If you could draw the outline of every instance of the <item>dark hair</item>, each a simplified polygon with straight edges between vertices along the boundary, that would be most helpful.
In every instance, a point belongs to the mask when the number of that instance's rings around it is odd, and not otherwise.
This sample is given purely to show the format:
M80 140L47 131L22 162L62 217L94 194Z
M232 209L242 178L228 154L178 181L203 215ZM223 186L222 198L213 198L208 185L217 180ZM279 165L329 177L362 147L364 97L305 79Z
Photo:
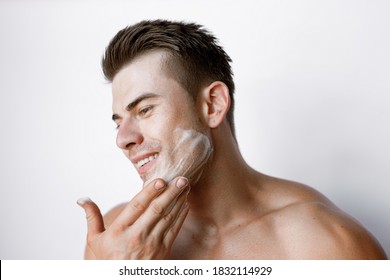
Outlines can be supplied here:
M227 115L227 119L231 128L233 135L235 139L234 118L233 114L234 108L234 100L233 96L235 88L233 78L233 74L230 65L231 59L218 43L216 37L206 30L200 25L193 23L175 22L164 20L155 20L151 21L142 21L134 25L126 27L118 32L109 43L102 60L102 64L103 72L107 80L112 81L117 73L127 64L135 58L144 53L151 50L162 49L168 52L166 63L167 68L170 73L192 96L195 100L200 88L208 83L215 81L221 81L228 87L231 101L231 105Z

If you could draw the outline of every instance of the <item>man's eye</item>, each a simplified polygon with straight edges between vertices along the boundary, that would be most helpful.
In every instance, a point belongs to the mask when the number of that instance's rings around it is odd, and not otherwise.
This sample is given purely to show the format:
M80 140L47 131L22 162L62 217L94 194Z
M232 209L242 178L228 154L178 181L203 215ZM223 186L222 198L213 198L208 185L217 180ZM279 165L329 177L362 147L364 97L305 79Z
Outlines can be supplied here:
M152 110L153 106L147 106L149 107L145 107L139 110L139 114L140 116L144 116L149 112Z

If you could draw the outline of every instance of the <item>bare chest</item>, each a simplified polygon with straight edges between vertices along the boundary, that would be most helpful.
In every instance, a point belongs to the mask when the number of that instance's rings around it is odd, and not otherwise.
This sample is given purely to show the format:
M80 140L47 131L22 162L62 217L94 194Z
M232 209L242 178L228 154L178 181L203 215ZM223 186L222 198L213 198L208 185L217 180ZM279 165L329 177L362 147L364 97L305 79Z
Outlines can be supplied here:
M282 247L278 244L277 237L266 230L260 232L257 230L253 230L252 226L248 226L245 228L239 229L234 232L212 236L199 236L193 235L183 232L178 238L174 244L172 250L172 258L175 259L259 259L279 259L283 258L283 252Z

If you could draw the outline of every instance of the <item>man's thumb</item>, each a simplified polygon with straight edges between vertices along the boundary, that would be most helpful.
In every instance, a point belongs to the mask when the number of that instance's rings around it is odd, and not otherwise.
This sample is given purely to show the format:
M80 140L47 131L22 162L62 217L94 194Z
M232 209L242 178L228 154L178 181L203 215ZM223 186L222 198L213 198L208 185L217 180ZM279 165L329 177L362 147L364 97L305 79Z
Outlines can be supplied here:
M103 218L100 210L98 207L90 198L86 197L87 198L81 198L77 200L77 204L82 207L85 211L87 220L88 234L88 235L92 236L101 233L105 230L104 225Z

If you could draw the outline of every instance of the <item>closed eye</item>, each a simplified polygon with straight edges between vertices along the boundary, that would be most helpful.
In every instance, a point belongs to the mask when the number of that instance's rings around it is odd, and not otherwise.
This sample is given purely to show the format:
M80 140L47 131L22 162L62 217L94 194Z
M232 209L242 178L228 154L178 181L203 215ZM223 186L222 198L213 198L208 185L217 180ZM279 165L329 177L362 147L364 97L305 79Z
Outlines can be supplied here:
M144 107L139 110L138 115L142 117L145 117L153 108L153 106L146 106L148 107Z

